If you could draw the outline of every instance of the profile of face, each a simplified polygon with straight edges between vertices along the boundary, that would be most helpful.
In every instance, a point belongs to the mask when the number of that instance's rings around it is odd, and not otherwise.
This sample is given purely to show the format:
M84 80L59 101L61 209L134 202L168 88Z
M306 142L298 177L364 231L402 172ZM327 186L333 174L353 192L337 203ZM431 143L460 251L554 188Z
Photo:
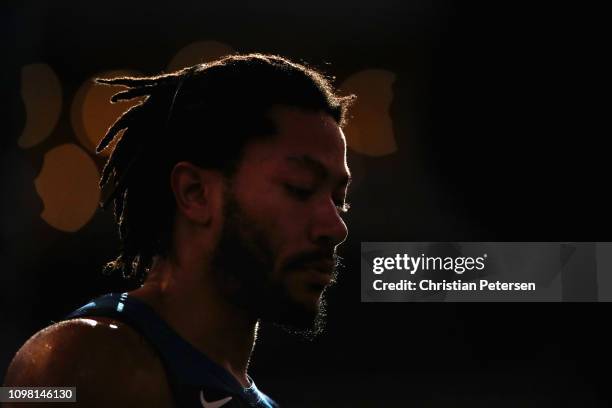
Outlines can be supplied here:
M341 129L332 117L324 113L285 107L275 107L270 114L277 127L277 133L273 138L249 143L244 150L242 160L225 193L224 222L213 258L213 266L219 286L230 301L254 313L257 317L311 336L321 331L324 320L324 291L336 278L337 257L335 248L347 238L347 227L342 218L350 176L346 160L346 141Z

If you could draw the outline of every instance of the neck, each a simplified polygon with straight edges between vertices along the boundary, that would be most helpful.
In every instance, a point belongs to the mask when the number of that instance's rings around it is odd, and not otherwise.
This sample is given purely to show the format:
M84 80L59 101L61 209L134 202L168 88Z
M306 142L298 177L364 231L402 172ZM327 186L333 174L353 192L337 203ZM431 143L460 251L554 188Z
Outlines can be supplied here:
M154 265L144 285L129 294L148 304L182 337L210 359L231 373L243 387L247 387L249 383L247 373L250 356L255 343L258 324L257 320L249 316L244 311L231 304L216 290L210 273L195 273L186 270L170 260L161 260Z

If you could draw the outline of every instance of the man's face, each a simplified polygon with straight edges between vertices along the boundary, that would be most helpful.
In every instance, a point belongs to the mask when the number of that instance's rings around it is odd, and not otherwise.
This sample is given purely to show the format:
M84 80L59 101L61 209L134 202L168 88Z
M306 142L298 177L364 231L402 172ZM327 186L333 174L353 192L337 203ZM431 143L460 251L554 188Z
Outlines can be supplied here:
M271 111L279 132L272 139L249 144L225 197L225 222L213 261L213 265L221 287L232 302L248 309L263 319L300 329L317 329L323 306L321 293L335 279L336 247L346 239L347 229L341 217L350 176L346 162L346 142L342 132L332 117L324 113L280 107Z

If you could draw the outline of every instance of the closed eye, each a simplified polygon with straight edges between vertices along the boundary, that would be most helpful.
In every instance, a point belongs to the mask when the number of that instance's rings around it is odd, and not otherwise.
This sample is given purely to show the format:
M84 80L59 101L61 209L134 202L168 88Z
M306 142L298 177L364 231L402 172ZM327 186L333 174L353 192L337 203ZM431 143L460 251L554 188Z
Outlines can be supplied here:
M314 190L300 187L290 184L284 184L284 187L288 193L296 198L301 201L307 201L315 192ZM351 206L350 202L345 202L341 203L335 203L335 207L339 213L344 214L350 210Z

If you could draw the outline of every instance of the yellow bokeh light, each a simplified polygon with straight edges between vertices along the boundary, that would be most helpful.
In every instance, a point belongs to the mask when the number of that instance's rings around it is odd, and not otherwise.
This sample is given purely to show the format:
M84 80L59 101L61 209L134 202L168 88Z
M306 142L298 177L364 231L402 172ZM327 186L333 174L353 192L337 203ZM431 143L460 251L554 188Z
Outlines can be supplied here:
M75 232L84 226L91 218L95 212L98 205L100 195L98 185L99 173L93 160L85 151L75 144L64 144L50 150L45 154L41 171L34 183L38 194L43 202L44 209L40 217L50 225L59 230L67 232Z
M112 95L126 88L119 86L111 86L95 84L92 78L110 78L120 76L138 76L137 72L125 70L103 72L88 80L81 86L75 95L71 110L71 121L76 136L81 145L91 152L95 152L95 148L108 129L117 119L124 112L141 101L142 98L111 104L110 99ZM115 144L101 152L101 156L108 156ZM119 139L115 138L114 144Z

